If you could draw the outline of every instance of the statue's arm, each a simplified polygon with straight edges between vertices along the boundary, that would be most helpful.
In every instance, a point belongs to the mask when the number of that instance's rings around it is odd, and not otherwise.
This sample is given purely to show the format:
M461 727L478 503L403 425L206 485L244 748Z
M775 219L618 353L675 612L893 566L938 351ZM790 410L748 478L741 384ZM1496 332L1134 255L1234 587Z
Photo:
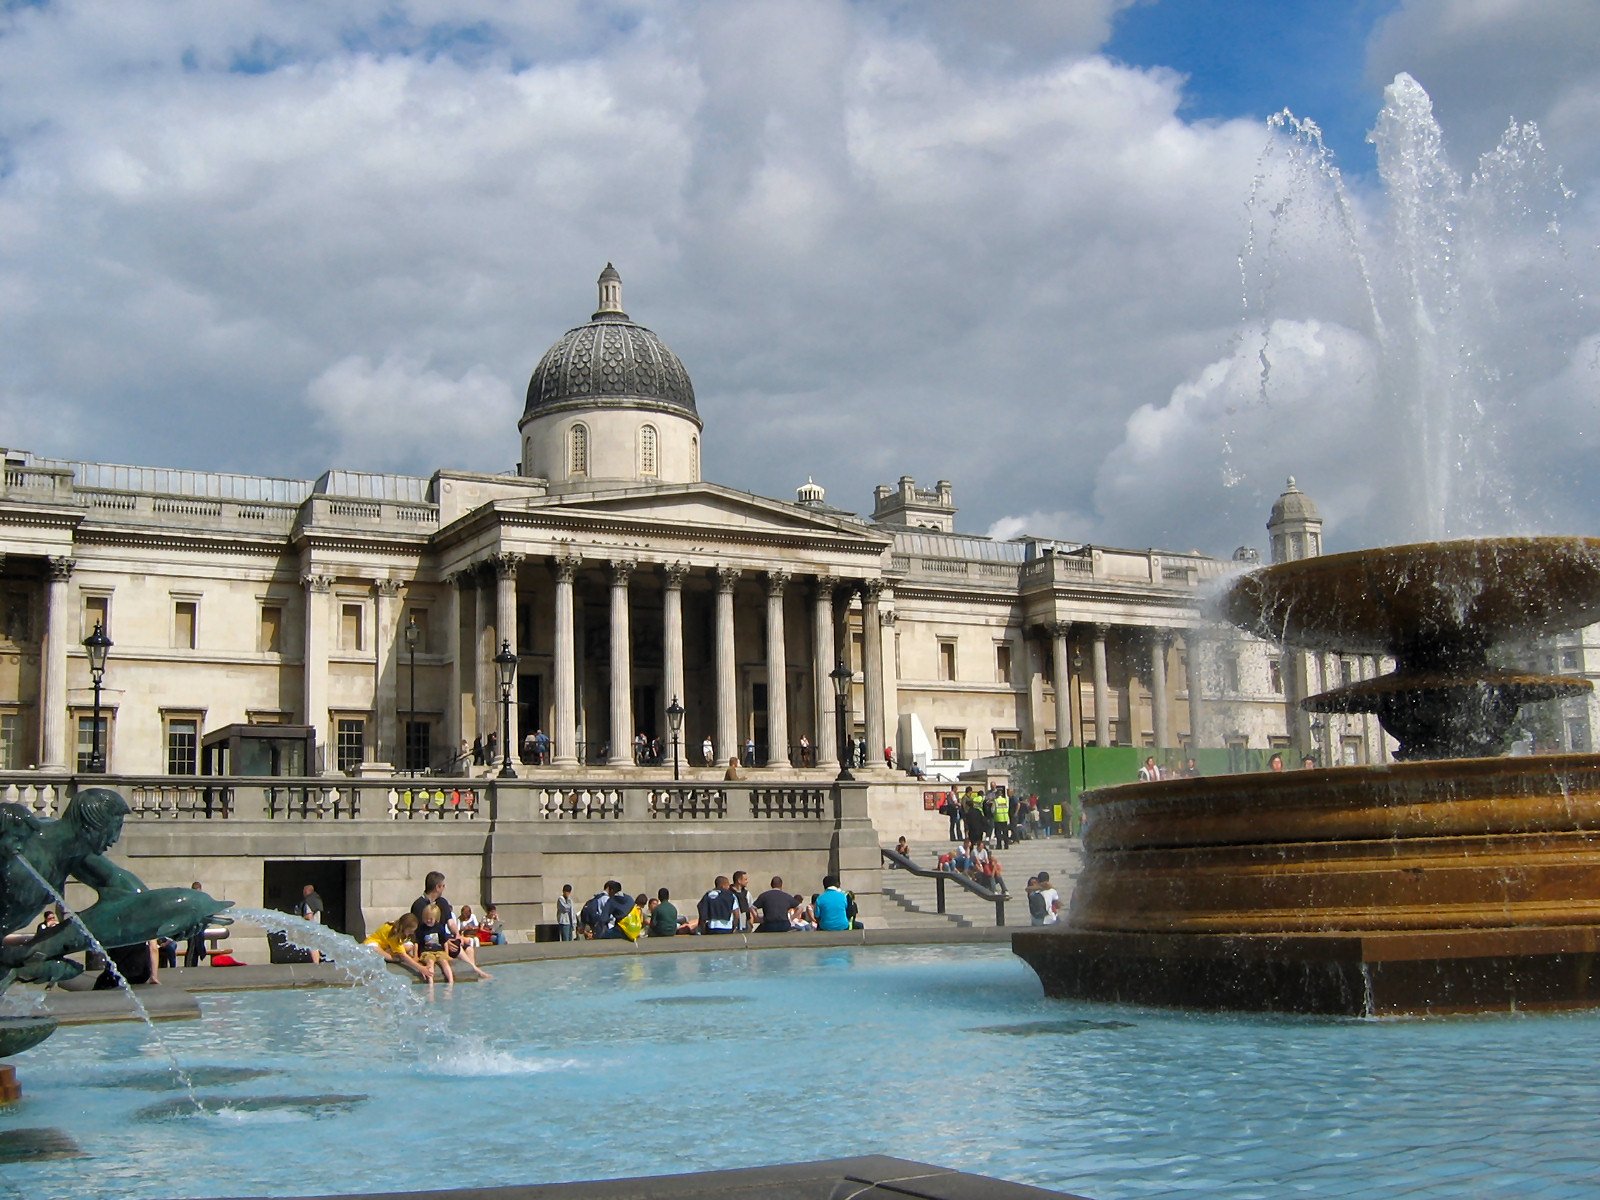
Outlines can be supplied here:
M87 856L81 860L72 873L81 881L101 894L138 893L148 890L141 880L131 872L119 866L103 855L96 854Z

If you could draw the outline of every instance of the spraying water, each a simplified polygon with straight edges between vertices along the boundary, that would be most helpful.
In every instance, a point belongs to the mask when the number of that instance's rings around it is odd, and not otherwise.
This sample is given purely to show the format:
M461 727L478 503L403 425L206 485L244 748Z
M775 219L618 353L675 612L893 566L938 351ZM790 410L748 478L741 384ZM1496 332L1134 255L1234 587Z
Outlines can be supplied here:
M1250 198L1251 227L1240 263L1248 355L1256 365L1256 399L1247 419L1260 421L1278 389L1288 331L1309 312L1326 313L1371 349L1371 366L1351 369L1352 387L1371 388L1374 424L1363 431L1366 452L1383 467L1371 511L1388 511L1386 532L1394 540L1416 541L1536 530L1553 518L1512 491L1505 447L1527 437L1525 398L1536 383L1558 374L1575 350L1587 301L1570 281L1574 274L1561 233L1561 218L1573 196L1549 164L1536 127L1514 122L1467 179L1451 166L1427 92L1403 73L1385 90L1385 103L1370 138L1376 148L1381 192L1372 198L1348 184L1334 164L1316 125L1284 111L1268 123L1275 132ZM1243 476L1242 433L1237 426L1224 438L1224 480L1232 486ZM1318 400L1330 412L1351 399L1331 394ZM1291 245L1310 255L1311 262L1285 262Z

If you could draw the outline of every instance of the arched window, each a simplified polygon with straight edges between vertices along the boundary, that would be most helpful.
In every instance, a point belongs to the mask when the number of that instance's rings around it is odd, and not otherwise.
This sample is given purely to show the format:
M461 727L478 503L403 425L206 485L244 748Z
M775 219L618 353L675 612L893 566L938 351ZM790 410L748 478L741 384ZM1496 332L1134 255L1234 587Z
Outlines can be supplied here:
M577 478L586 477L589 472L589 459L588 430L584 424L575 424L570 428L568 437L569 445L569 461L568 474L569 478Z
M659 475L657 445L657 431L653 425L647 424L641 427L639 435L639 474L644 477L654 477Z
M691 476L694 481L700 480L700 464L698 436L691 436Z

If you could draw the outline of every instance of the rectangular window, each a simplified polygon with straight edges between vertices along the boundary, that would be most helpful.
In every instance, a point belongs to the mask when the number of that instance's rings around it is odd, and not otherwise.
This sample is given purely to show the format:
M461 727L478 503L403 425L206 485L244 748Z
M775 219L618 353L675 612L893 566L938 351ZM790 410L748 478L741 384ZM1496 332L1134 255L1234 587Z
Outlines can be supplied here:
M1347 736L1342 739L1341 746L1342 764L1348 766L1360 765L1365 762L1366 752L1365 740L1358 736Z
M424 720L408 720L405 724L405 770L416 772L428 769L431 764L431 722Z
M191 600L179 600L174 602L172 644L174 649L194 649L197 643L196 638L198 615L198 602Z
M1340 657L1340 673L1341 685L1347 687L1357 682L1357 664L1355 659L1348 657Z
M166 770L169 775L192 775L197 774L200 721L194 717L168 717L166 724Z
M344 651L357 652L364 649L363 634L363 605L359 603L345 603L341 605L340 649Z
M111 631L109 620L109 595L84 595L83 600L83 626L81 636L86 638L93 632L97 625L110 637Z
M22 718L19 712L0 713L0 769L9 770L17 770L23 767L22 730Z
M259 652L276 654L282 652L283 606L275 604L263 604L260 609L258 648Z
M939 742L941 759L947 760L960 760L965 758L964 749L964 730L939 730L936 735Z
M852 632L850 640L852 658L845 663L855 671L863 671L865 661L863 636L860 631Z
M953 681L957 679L956 660L956 643L952 640L940 640L939 645L939 655L940 681Z
M1283 694L1283 688L1281 660L1271 657L1268 661L1269 689L1275 694Z
M996 649L996 665L997 681L1006 684L1012 684L1012 647L1008 644L997 644Z
M1561 652L1561 669L1564 671L1575 671L1579 669L1579 656L1577 650L1565 650Z
M83 773L93 770L93 756L96 743L96 723L92 715L78 715L77 722L76 755L77 771ZM110 756L109 733L109 714L103 710L99 719L99 738L98 742L103 763L109 763Z
M1283 735L1270 735L1267 740L1270 749L1277 750L1283 750L1289 748L1290 744L1290 738Z
M1237 656L1231 654L1223 657L1222 662L1223 688L1226 693L1237 693L1241 691L1240 664Z
M353 773L358 769L364 758L364 740L365 720L358 718L340 718L336 725L336 762L338 770L345 773Z
M1020 742L1020 735L1014 731L995 731L995 747L997 752L1002 753L1016 752L1019 748Z

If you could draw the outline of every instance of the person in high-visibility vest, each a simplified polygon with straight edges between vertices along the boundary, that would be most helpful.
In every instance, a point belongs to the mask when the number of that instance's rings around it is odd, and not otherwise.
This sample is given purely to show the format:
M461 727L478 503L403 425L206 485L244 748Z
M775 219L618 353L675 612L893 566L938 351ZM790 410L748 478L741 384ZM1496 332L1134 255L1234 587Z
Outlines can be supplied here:
M999 848L1009 848L1011 844L1011 832L1009 799L1004 788L999 788L994 798L995 813L994 818L994 833Z

